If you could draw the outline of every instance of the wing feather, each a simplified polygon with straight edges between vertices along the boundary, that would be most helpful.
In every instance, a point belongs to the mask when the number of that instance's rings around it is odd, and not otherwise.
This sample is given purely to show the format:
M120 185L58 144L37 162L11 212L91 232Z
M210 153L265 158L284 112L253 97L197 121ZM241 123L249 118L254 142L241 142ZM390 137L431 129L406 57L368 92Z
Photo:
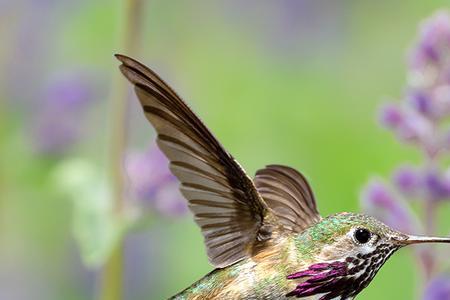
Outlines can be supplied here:
M135 87L135 91L141 103L147 118L155 128L158 135L157 140L158 145L169 159L171 172L181 181L180 190L186 199L197 223L201 227L210 261L216 267L224 267L252 255L256 244L261 245L259 231L264 225L264 232L267 236L270 210L259 194L253 182L235 160L222 146L200 120L173 90L153 71L136 61L123 55L116 55L123 64L119 67L125 76Z
M294 169L289 167L277 165L270 165L265 168L257 171L254 181L259 192L278 219L283 225L284 228L293 232L301 232L308 227L318 222L321 218L317 208L313 193L305 177L300 173Z

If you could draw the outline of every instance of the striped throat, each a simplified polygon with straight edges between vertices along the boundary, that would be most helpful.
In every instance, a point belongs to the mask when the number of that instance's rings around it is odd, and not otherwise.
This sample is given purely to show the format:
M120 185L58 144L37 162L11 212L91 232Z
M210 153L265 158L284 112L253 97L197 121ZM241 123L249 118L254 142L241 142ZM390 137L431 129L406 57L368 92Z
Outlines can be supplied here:
M286 295L288 297L306 297L314 295L322 295L320 300L343 299L352 299L366 287L367 287L378 271L390 256L402 246L394 244L383 243L378 245L374 251L364 254L359 253L354 256L350 256L340 261L327 262L314 264L310 266L305 270L289 275L287 279L294 280L303 280L295 289Z

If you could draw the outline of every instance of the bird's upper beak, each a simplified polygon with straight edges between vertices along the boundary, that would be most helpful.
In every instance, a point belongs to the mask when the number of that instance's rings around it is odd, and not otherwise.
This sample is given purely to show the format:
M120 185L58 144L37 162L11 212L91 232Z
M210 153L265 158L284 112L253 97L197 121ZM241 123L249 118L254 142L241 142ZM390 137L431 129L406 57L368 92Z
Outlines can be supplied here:
M431 243L450 243L450 238L437 237L419 236L409 235L405 235L400 238L393 238L396 242L402 246L413 245L411 244Z

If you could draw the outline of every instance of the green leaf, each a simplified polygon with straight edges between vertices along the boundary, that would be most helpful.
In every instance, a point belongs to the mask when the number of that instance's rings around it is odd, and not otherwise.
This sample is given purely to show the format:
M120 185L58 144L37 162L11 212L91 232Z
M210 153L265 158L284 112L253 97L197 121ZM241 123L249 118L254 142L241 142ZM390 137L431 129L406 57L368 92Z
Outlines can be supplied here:
M86 160L80 159L72 159L63 162L57 167L54 173L54 181L64 194L68 196L73 203L73 234L79 246L83 261L89 267L99 267L105 263L115 247L121 239L123 235L130 226L133 220L129 214L117 214L114 210L114 205L112 196L106 178L95 165Z

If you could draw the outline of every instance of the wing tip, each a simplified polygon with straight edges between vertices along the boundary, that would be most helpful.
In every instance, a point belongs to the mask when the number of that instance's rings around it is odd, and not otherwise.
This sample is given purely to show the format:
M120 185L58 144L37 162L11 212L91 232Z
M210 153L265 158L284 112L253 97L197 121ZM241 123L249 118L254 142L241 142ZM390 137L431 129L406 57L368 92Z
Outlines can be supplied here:
M113 55L122 63L119 67L122 72L130 70L139 71L139 68L143 68L145 69L146 67L136 60L128 56L121 54L118 53Z
M133 61L133 59L123 54L117 53L113 55L115 56L114 57L118 60L124 64L126 64L130 61Z
M140 63L133 59L125 55L121 54L114 54L114 55L122 64L119 65L119 69L124 76L134 85L141 84L143 84L143 77L138 72L138 68L137 70L136 66L141 64Z
M119 53L115 53L114 56L115 57L119 60L122 60L120 59L126 55L124 55Z
M138 61L128 56L118 53L113 55L122 63L119 68L121 72L131 83L135 85L151 86L156 88L156 90L166 89L175 95L177 94L172 91L168 85L153 71Z

